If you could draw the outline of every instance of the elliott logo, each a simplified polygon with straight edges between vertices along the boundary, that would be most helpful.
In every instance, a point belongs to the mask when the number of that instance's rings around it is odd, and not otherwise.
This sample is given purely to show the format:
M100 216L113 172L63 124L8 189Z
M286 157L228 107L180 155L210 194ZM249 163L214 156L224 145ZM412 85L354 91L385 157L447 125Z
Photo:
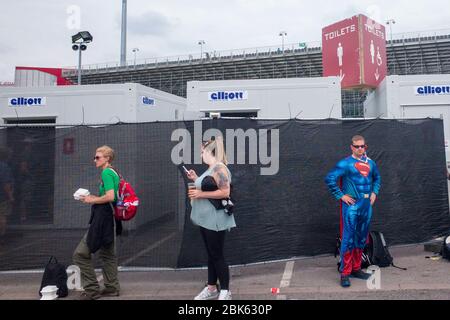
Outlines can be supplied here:
M209 101L232 101L247 100L248 98L248 92L246 91L220 91L218 92L210 92L208 93Z
M155 106L155 100L151 98L144 96L142 97L141 98L142 104L151 106Z

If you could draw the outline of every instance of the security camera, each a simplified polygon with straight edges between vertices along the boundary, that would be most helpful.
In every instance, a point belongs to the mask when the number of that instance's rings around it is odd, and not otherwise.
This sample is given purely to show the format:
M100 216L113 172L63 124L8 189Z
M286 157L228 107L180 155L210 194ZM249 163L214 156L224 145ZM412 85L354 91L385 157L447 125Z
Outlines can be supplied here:
M73 50L76 51L80 48L79 47L77 44L74 44L72 47Z

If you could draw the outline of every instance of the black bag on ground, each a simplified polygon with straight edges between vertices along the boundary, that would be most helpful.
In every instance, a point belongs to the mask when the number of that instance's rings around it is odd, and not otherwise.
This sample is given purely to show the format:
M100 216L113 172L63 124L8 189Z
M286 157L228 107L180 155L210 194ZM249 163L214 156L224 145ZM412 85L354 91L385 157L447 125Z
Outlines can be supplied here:
M51 285L57 286L58 288L57 294L59 298L65 297L68 295L68 291L67 282L68 278L66 268L63 264L59 263L55 257L51 255L50 259L45 268L41 284L39 291L39 295L42 296L41 291L44 287Z
M370 259L372 265L376 265L380 267L388 267L393 265L393 258L389 251L385 241L384 236L381 232L375 231L370 231L369 238L368 251Z
M450 260L450 235L446 235L448 236L445 236L442 245L441 254L444 259Z
M393 258L388 249L384 236L381 232L377 231L371 231L368 236L369 240L366 245L363 251L362 258L362 264L361 266L363 269L368 267L371 265L375 265L381 267L387 267L392 266L399 269L403 270L407 270L406 268L402 268L397 266L393 264ZM340 256L340 250L341 240L338 236L337 243L335 253L335 257ZM340 267L340 259L339 257L338 266L338 271Z

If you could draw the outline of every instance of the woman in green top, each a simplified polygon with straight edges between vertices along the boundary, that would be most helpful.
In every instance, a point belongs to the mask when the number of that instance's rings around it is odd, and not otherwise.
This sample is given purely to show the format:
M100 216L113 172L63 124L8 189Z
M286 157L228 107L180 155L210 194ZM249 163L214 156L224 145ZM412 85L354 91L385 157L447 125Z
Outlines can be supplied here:
M115 171L111 169L111 164L114 159L114 150L106 145L97 149L94 159L95 164L97 168L102 170L101 175L101 180L99 188L99 196L90 195L79 199L84 203L92 205L92 212L89 231L85 235L77 247L73 255L73 260L76 265L80 267L82 283L85 291L79 298L83 300L92 300L100 298L102 296L119 296L120 288L118 278L118 265L115 244L115 229L112 203L116 201L116 197L119 185L119 178ZM92 261L92 255L98 250L99 256L103 261L103 275L105 288L101 291L98 283Z
M202 159L210 167L199 178L193 169L188 172L188 178L195 182L196 189L190 189L189 193L192 203L191 219L195 225L198 225L208 253L208 284L195 298L195 300L208 300L217 298L220 300L231 300L231 293L229 289L229 268L224 257L224 243L226 231L236 226L233 215L227 215L223 209L217 210L208 199L221 199L228 198L230 194L231 174L227 167L227 161L224 149L222 137L218 137L214 140L210 140L202 144ZM212 176L218 186L218 190L211 192L207 192L201 191L201 186L203 179L207 176ZM220 294L217 289L217 279L220 283Z

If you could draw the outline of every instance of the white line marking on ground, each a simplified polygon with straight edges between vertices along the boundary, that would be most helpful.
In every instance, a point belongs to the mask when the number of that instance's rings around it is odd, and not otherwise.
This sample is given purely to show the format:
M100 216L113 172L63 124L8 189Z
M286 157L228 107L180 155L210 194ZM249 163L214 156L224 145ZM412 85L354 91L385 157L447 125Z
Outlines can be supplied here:
M174 237L176 235L176 231L168 236L162 239L146 249L136 254L135 256L131 257L119 265L124 266L125 266L129 264L131 262L144 255L148 252L154 249L159 246L163 243Z
M280 283L280 289L289 287L291 279L292 279L295 261L290 261L286 263L286 265L282 279ZM286 300L287 298L287 296L283 295L279 295L278 297L277 295L277 300Z

